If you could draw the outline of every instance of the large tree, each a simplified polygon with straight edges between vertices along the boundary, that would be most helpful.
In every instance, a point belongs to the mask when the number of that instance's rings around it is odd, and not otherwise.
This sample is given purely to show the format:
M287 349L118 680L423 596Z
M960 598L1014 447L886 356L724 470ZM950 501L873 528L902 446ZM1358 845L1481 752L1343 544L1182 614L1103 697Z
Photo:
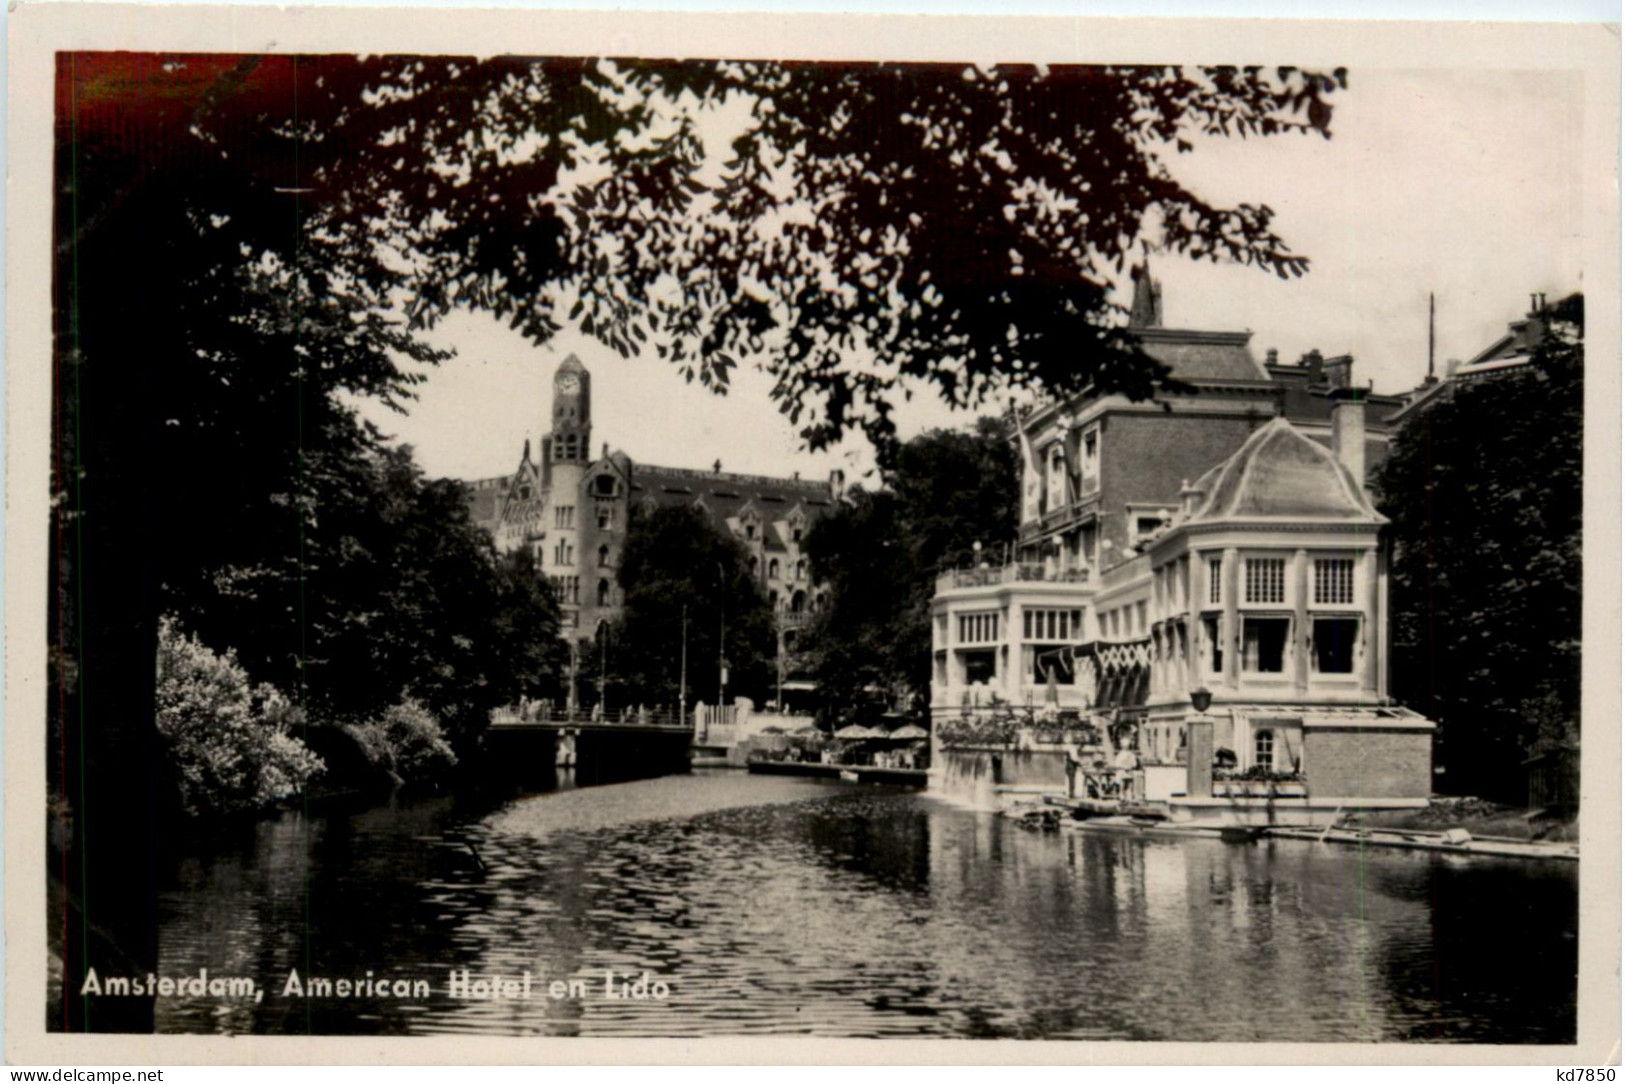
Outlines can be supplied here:
M1395 548L1391 581L1393 689L1404 702L1437 720L1444 787L1513 799L1521 798L1520 762L1543 745L1578 739L1581 646L1584 357L1582 300L1578 295L1553 306L1549 331L1526 366L1450 387L1401 430L1379 477L1382 510L1390 519Z
M827 712L838 719L879 703L928 704L931 663L930 603L939 571L971 562L979 543L989 554L1013 539L1017 521L1020 473L1007 432L999 422L984 418L970 431L936 430L905 442L878 490L854 492L851 500L814 526L807 541L814 574L830 584L828 604L814 620L809 639L814 672Z
M606 646L607 674L613 681L610 708L643 705L665 709L678 706L685 656L688 704L717 702L723 657L728 663L727 697L748 696L760 704L772 689L774 646L773 614L750 570L746 551L734 538L719 531L704 513L687 505L636 513L631 521L617 574L624 597L624 611ZM596 677L595 660L583 656L589 675Z
M204 144L276 164L256 181L305 216L303 260L339 270L345 288L372 299L403 298L414 327L466 305L498 313L540 343L571 323L624 354L651 348L689 378L722 389L739 363L759 365L775 378L774 398L816 447L856 425L889 452L894 406L918 385L964 407L1012 385L1150 395L1167 371L1140 351L1109 298L1110 285L1147 242L1196 258L1239 262L1291 277L1308 266L1274 231L1267 205L1217 206L1177 182L1166 164L1198 135L1330 134L1331 98L1345 77L1289 68L852 64L321 57L184 60L185 85L210 84L194 120Z

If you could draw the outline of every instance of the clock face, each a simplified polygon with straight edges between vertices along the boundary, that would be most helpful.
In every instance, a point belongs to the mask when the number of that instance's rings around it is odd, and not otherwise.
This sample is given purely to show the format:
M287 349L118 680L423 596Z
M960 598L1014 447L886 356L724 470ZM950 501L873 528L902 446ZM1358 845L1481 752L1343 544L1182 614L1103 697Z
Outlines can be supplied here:
M557 384L558 389L565 393L575 393L579 387L579 380L574 374L567 374L560 377Z

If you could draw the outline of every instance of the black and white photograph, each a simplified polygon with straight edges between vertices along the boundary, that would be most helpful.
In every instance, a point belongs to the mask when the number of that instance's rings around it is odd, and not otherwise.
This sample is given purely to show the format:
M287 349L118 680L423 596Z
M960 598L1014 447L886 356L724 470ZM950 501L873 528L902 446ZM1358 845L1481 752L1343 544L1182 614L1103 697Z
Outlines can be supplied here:
M1359 1061L1396 1043L1421 1060L1618 1060L1618 27L936 19L371 12L213 11L174 26L25 5L13 21L13 147L35 138L31 202L12 200L8 643L8 1047L70 1057L77 1039L158 1036L122 1059L183 1060L190 1041L363 1036L412 1061L441 1041L799 1040L759 1059L805 1061L838 1040L1015 1040L1056 1061L1183 1043L1184 1060L1293 1043L1305 1060ZM275 1047L225 1045L204 1060L276 1059Z

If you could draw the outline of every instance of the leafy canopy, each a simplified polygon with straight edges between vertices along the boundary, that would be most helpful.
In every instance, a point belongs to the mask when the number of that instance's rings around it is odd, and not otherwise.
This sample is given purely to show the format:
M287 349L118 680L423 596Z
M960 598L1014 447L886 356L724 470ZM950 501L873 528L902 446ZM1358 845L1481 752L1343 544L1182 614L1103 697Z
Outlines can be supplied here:
M1331 99L1345 77L1293 69L743 62L326 57L183 58L161 76L199 95L191 156L243 174L245 195L230 207L205 199L198 227L260 251L273 214L302 214L298 255L279 273L311 276L310 298L361 300L369 333L399 337L464 306L494 312L541 344L571 323L624 355L652 349L689 379L723 390L739 364L758 365L774 378L773 398L815 448L857 426L889 453L897 401L921 387L964 407L1012 385L1068 392L1087 386L1147 397L1167 374L1126 335L1108 289L1145 243L1195 258L1242 262L1288 278L1308 267L1274 231L1268 206L1213 204L1179 184L1166 165L1200 136L1330 135ZM390 396L405 392L387 373L372 386Z
M830 583L828 605L815 617L810 636L813 668L829 712L839 720L879 701L917 705L929 703L931 656L930 604L939 570L971 562L978 542L989 548L1015 535L1019 474L1013 450L998 421L983 418L971 432L935 430L906 442L879 490L856 490L850 501L814 525L807 540L814 574Z
M1540 747L1578 738L1581 646L1584 370L1583 299L1576 295L1552 307L1548 333L1526 366L1449 388L1400 431L1379 478L1383 512L1390 517L1395 554L1390 575L1395 695L1438 721L1445 786L1521 799L1520 762Z

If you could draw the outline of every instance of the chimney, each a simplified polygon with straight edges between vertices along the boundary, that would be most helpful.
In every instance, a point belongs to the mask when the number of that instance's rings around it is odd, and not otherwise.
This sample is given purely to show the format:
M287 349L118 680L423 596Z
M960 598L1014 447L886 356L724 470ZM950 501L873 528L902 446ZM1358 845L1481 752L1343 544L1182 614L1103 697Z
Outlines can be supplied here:
M1347 388L1352 385L1351 374L1353 359L1349 354L1337 357L1326 359L1324 363L1324 370L1327 382L1334 389Z
M1266 351L1266 366L1274 366L1278 364L1278 348L1272 347Z
M1299 365L1308 371L1308 381L1312 384L1317 383L1324 377L1322 353L1317 349L1313 349L1301 356Z
M1332 391L1332 449L1338 460L1352 475L1357 485L1364 488L1366 483L1365 430L1365 389L1342 387Z

